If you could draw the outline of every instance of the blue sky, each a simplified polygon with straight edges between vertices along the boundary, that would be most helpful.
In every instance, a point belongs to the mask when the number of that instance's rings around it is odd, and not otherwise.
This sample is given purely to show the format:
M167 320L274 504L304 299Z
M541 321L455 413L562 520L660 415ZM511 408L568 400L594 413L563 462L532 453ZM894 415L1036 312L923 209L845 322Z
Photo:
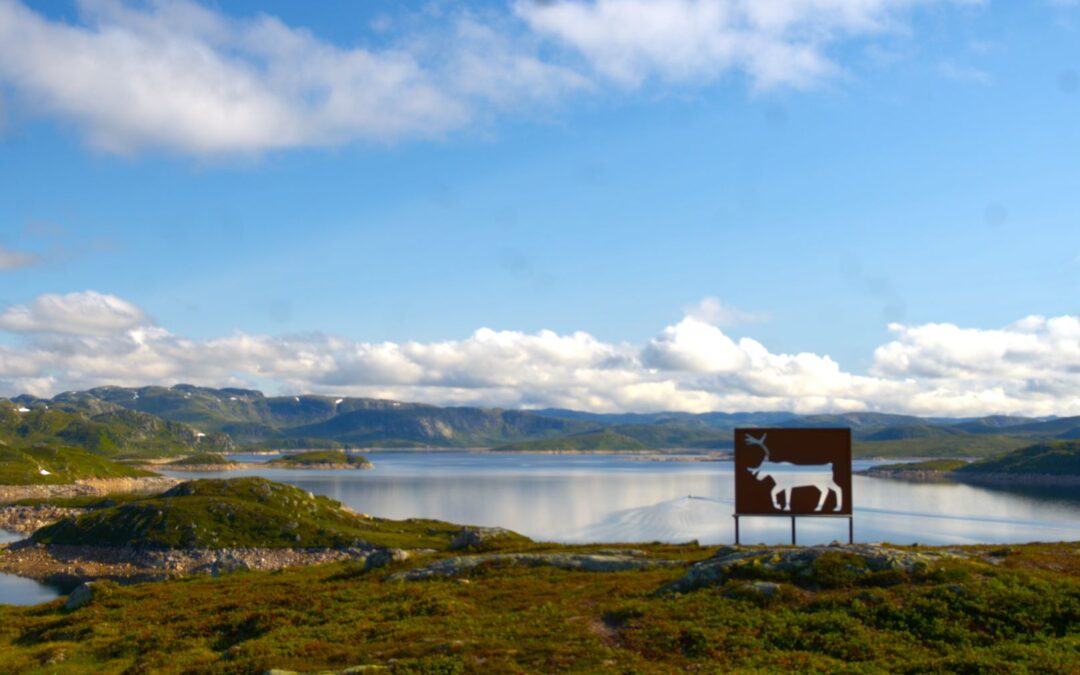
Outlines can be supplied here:
M1063 3L873 2L776 3L780 17L751 17L739 2L658 0L671 22L644 36L619 32L619 21L650 25L639 3L627 1L480 4L330 3L26 3L0 0L0 37L29 33L57 43L49 52L0 47L0 249L1 304L12 317L32 314L43 296L69 297L66 312L90 291L137 308L141 321L118 324L118 341L137 323L197 350L241 334L275 342L327 336L357 345L466 343L480 327L527 336L581 332L633 360L689 315L727 338L758 341L774 356L808 353L836 364L843 375L880 381L873 395L749 383L753 372L673 366L663 394L591 402L595 392L557 397L530 380L488 380L459 362L453 378L426 361L416 378L335 363L340 372L307 378L272 366L185 373L180 364L88 369L57 356L89 348L84 332L0 319L0 342L10 353L38 354L34 365L0 367L7 394L110 382L201 381L509 405L562 404L603 409L740 405L802 409L902 407L929 414L936 403L907 405L916 392L881 394L881 389L914 377L931 402L950 396L956 412L1066 412L1079 405L1077 384L1052 374L1071 363L1070 333L1034 332L1045 370L986 374L978 363L941 363L989 334L1029 341L1015 323L1029 316L1074 317L1080 271L1080 9ZM710 8L737 16L717 23L716 34L688 35ZM404 59L419 72L387 85L366 81L399 67ZM941 324L958 328L959 344L915 334ZM904 363L885 363L877 350L900 340ZM356 52L383 59L372 72L352 69ZM701 54L728 39L736 56ZM105 64L98 70L79 70L86 53ZM161 68L126 69L143 58ZM707 354L728 348L702 339ZM143 52L115 46L126 38ZM339 96L348 111L329 110ZM1017 352L1002 342L997 357Z

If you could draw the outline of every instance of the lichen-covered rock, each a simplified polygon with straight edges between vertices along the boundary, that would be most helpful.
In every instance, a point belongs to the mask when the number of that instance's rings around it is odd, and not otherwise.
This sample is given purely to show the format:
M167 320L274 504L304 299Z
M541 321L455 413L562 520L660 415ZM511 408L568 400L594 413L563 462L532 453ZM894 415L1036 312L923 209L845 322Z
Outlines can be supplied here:
M693 566L686 575L664 588L661 592L685 592L706 586L719 586L731 579L771 581L784 581L804 586L823 587L838 587L854 584L867 577L880 578L883 583L891 583L895 576L909 574L953 555L947 552L912 551L873 544L840 545L834 544L830 546L750 548L722 547L714 556Z
M365 559L364 568L366 570L381 568L396 562L401 562L409 559L410 553L401 549L382 549L374 552Z
M783 586L777 583L766 581L752 581L725 585L723 593L726 597L737 599L748 600L763 604L780 597Z
M106 581L92 581L83 583L74 589L70 594L64 606L65 611L73 611L87 605L102 596L106 595L115 587L114 583Z
M455 535L449 546L449 550L481 550L489 548L498 542L521 536L513 532L499 527L470 527L462 530Z
M413 581L441 577L452 577L472 570L482 565L517 565L535 567L552 567L569 570L593 572L616 572L683 565L679 561L649 560L628 556L584 554L545 553L527 554L517 553L484 555L449 558L434 562L424 567L401 572L391 576L391 580L402 580Z

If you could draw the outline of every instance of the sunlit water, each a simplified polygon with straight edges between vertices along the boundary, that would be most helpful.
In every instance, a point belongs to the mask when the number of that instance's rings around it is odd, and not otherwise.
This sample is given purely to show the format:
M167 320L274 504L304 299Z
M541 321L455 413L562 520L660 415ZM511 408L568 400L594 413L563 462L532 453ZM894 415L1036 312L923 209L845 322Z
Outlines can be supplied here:
M207 474L173 473L179 477L260 475L338 499L356 511L389 518L423 517L462 523L506 527L536 539L565 542L699 541L705 544L733 542L734 483L731 462L655 462L610 455L536 455L448 452L380 452L369 455L376 467L368 471L319 471L264 469ZM1080 540L1080 491L1070 489L1032 488L1025 490L1007 490L956 484L926 484L855 476L853 483L856 540L935 544ZM783 518L742 518L740 535L744 543L789 543L791 522ZM799 519L799 544L847 539L847 519ZM856 471L874 465L872 461L855 461ZM266 457L237 456L241 461L255 461Z
M170 473L181 478L259 475L337 499L359 512L395 519L422 517L461 523L506 527L538 540L569 542L680 542L695 539L704 544L733 542L734 483L731 462L656 462L609 455L532 455L453 452L380 452L369 455L376 465L372 470L319 471L264 469L210 473ZM855 538L860 541L937 544L1080 541L1080 489L1034 487L1003 490L948 483L927 484L854 476ZM58 590L29 579L0 573L0 603L35 604L59 597ZM791 522L784 518L742 518L741 537L744 543L789 543ZM818 543L847 538L847 520L803 518L798 521L798 543ZM237 455L232 458L247 462L265 461L269 457ZM0 544L21 538L0 530ZM874 465L872 461L855 461L856 471Z

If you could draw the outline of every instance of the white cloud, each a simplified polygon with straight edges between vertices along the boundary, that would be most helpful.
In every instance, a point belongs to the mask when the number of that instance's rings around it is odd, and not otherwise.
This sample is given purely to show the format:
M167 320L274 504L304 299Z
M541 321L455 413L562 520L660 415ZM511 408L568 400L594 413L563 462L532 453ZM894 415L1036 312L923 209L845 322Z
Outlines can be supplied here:
M722 327L732 326L740 324L761 322L769 319L766 313L746 311L724 302L715 297L709 296L702 299L696 304L685 309L686 315L704 322Z
M490 31L461 18L457 35L439 36L425 44L375 49L338 47L266 14L252 19L232 19L187 1L158 2L141 9L114 1L82 3L82 23L68 24L49 20L12 0L0 0L0 76L41 108L77 120L95 146L126 153L144 146L163 146L197 154L244 152L309 145L328 145L360 140L388 141L403 138L429 138L469 125L488 102L502 106L552 98L583 84L582 78L557 66L545 64Z
M25 267L35 264L39 261L39 256L31 253L13 250L0 246L0 271L19 269Z
M806 87L841 69L826 54L827 48L841 39L876 35L896 28L902 17L918 0L647 0L557 0L549 2L518 0L514 11L537 32L548 35L583 56L595 71L624 85L637 86L651 78L677 83L708 81L732 71L746 73L758 89L784 85Z
M134 329L149 322L146 315L136 306L115 296L87 291L71 293L65 295L47 294L40 296L28 304L12 306L0 313L0 330L21 333L83 335L112 335L120 331Z
M484 123L496 114L559 104L572 92L601 89L605 83L637 86L648 80L700 87L730 72L746 73L754 87L810 86L843 69L827 55L827 48L844 40L872 36L898 27L911 5L950 0L627 0L518 2L484 10L436 8L424 21L379 20L378 46L338 45L266 14L237 19L187 0L126 4L123 0L82 0L76 23L53 20L15 0L0 0L0 82L21 106L74 121L94 146L125 154L153 146L196 155L247 153L283 148L436 138Z
M152 323L141 309L117 297L90 292L43 296L0 314L0 329L22 334L22 345L0 345L0 390L10 395L25 391L40 395L110 383L125 385L190 382L214 386L263 386L285 393L307 392L367 396L434 403L492 405L515 408L556 406L598 411L713 410L791 410L804 413L867 410L958 416L996 413L1080 415L1080 317L1028 317L1001 329L962 328L951 324L891 325L894 339L876 349L870 374L849 373L827 355L774 353L752 337L733 338L718 327L691 315L659 331L656 337L641 345L603 342L587 333L523 332L482 328L462 339L435 342L369 343L320 334L280 336L238 334L207 340L186 339Z

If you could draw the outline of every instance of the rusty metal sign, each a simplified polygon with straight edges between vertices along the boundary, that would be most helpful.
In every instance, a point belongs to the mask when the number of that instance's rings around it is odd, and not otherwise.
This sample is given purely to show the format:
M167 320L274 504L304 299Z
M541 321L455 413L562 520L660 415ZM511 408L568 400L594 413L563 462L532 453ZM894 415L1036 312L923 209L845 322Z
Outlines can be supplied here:
M851 431L845 428L744 428L735 430L735 515L783 515L800 516L831 515L850 516L852 512Z

